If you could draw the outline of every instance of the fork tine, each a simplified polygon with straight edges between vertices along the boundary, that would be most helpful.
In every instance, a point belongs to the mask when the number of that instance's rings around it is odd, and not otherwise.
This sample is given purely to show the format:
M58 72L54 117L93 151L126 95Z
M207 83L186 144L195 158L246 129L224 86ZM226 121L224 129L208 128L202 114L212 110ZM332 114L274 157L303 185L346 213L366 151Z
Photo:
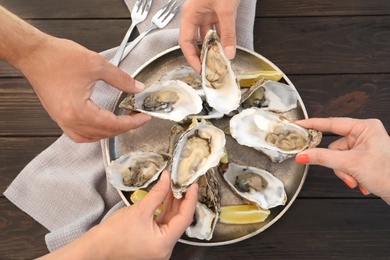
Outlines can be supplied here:
M144 11L149 12L150 8L151 8L152 0L147 0L147 1Z
M161 16L167 9L170 5L172 1L173 0L169 0L160 10L158 13L160 13L158 17L162 17Z
M134 6L135 9L136 7L137 11L138 12L140 8L140 4L143 4L140 2L143 2L143 0L137 0Z
M163 17L162 21L164 21L169 17L175 15L179 7L180 6L176 6L175 8L175 5L177 1L175 1L175 3L174 1L170 7L169 5L169 8L161 14L158 18L162 18ZM171 3L171 0L170 1Z

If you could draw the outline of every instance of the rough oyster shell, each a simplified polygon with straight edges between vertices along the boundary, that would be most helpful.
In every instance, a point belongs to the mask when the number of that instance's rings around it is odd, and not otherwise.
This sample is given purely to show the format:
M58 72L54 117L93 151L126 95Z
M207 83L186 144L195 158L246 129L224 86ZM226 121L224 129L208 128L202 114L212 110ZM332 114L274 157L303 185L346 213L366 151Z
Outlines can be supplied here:
M297 103L299 96L298 92L292 87L286 84L280 82L269 80L264 78L257 81L242 95L241 100L241 108L244 109L250 108L252 107L265 108L275 112L286 112L297 107Z
M282 182L272 174L270 172L254 167L238 165L234 163L229 163L228 169L224 172L223 176L226 181L233 191L245 200L263 209L268 209L285 204L287 200L287 196Z
M209 105L225 115L238 108L241 96L240 88L233 71L230 62L224 54L223 49L218 36L216 32L212 30L209 30L204 40L201 53L202 73L202 86L205 92L206 98Z
M264 109L254 108L250 108L244 110L230 119L230 132L233 138L235 138L239 144L252 147L266 154L274 162L281 162L286 159L293 156L306 149L317 146L320 142L322 137L322 133L312 129L306 129L301 127L280 115Z
M177 80L172 80L168 81L160 81L148 87L143 91L127 98L122 101L119 106L121 108L138 111L153 116L178 122L183 120L186 116L199 113L202 109L202 101L197 92L192 87L181 81Z
M145 188L159 177L160 173L165 169L170 158L170 156L153 152L135 151L126 154L111 162L106 169L108 180L114 187L123 191L133 191L141 188Z
M171 186L174 196L179 199L182 197L182 193L186 191L191 184L195 182L211 168L217 166L220 159L223 154L226 141L223 131L214 126L203 121L195 124L186 131L180 138L175 148L173 155L171 169Z

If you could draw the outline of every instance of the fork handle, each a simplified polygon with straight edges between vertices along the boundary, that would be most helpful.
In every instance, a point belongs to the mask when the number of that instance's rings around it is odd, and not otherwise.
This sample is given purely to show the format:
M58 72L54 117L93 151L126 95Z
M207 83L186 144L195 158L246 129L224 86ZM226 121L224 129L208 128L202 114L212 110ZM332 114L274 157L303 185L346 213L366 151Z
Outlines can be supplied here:
M118 66L121 60L129 38L132 32L136 25L135 23L132 23L130 27L127 31L121 43L114 56L114 57L109 61L116 66Z
M130 52L142 39L144 37L151 31L158 28L157 27L157 26L153 24L150 27L143 32L135 39L127 45L122 56L122 60L121 58L122 61Z

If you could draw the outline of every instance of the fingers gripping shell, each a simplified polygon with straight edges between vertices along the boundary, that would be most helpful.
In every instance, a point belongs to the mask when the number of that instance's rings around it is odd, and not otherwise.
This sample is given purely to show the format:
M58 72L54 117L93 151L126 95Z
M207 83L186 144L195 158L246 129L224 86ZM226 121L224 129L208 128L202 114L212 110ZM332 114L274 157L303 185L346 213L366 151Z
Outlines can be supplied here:
M306 129L301 127L280 115L264 109L254 108L248 108L233 117L230 121L230 132L233 138L235 138L239 144L255 148L255 149L264 153L274 162L281 162L286 159L289 158L306 149L317 146L320 142L322 137L322 133L312 129Z

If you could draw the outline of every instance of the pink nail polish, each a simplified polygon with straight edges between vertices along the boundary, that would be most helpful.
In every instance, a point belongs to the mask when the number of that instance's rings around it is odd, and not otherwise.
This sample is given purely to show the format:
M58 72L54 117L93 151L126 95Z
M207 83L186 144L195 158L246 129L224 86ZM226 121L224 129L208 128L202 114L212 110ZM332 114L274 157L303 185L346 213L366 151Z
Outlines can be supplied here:
M305 164L309 162L309 158L307 154L298 154L295 159L296 163L299 164Z

